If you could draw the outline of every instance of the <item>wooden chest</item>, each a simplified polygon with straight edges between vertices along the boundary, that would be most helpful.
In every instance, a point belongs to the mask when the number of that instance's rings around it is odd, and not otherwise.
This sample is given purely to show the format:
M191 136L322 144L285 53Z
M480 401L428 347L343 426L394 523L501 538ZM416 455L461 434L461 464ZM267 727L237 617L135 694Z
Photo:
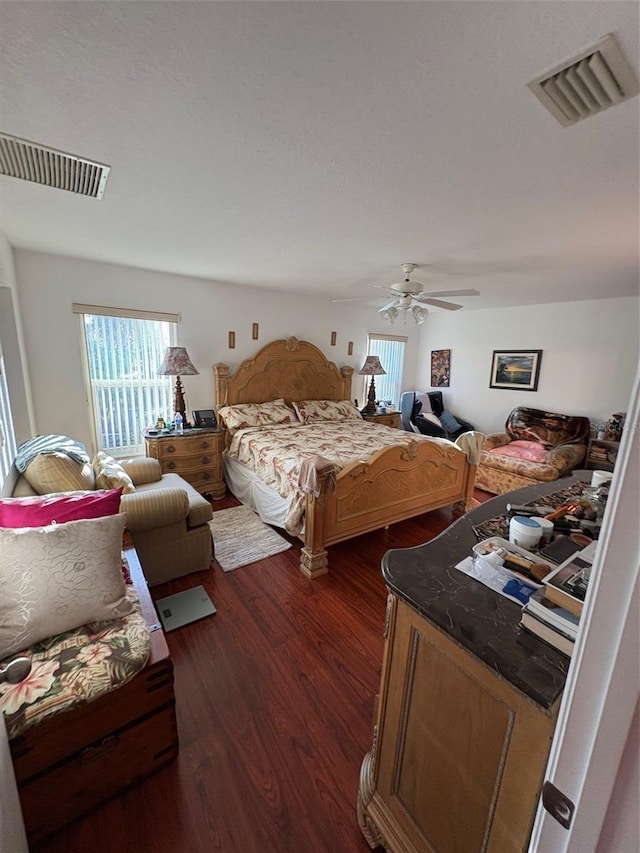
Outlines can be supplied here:
M175 435L154 437L145 435L146 451L147 456L156 459L160 462L162 473L173 473L178 474L202 494L210 494L215 499L224 498L226 490L222 468L222 453L224 449L224 436L222 430L194 430Z
M36 844L105 801L121 793L177 756L178 744L173 683L173 668L167 645L134 550L126 549L130 572L140 597L143 613L152 632L152 646L149 662L136 677L121 687L82 707L50 717L11 741L11 749L29 845Z

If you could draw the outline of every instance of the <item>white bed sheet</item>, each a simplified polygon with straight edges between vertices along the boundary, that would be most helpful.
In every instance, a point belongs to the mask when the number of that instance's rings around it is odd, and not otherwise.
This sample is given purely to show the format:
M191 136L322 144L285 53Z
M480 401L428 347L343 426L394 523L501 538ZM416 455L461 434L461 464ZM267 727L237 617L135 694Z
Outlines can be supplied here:
M285 520L287 513L288 501L267 485L247 466L235 459L228 456L227 451L223 451L223 468L224 478L231 493L245 505L256 511L263 522L285 529Z

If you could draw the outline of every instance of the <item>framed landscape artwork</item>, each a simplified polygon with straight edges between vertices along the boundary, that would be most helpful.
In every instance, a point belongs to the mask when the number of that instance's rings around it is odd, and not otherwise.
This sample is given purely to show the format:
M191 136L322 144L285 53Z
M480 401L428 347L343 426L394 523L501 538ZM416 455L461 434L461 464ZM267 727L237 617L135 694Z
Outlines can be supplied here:
M450 381L450 364L451 350L445 350L431 351L431 387L449 387Z
M542 350L511 350L509 351L494 351L491 370L490 388L513 389L532 391L537 390L542 354Z

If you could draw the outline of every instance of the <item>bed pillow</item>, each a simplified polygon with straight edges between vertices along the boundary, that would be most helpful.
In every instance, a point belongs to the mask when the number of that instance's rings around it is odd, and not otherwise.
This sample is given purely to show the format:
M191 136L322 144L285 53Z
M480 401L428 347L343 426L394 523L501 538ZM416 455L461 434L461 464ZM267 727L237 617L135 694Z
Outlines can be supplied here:
M442 426L447 432L452 433L458 430L462 429L462 424L460 424L450 412L443 411L440 416L440 422Z
M124 494L133 493L135 489L132 479L119 462L109 455L101 451L97 453L92 462L92 467L95 474L95 481L97 489L111 489L121 487Z
M326 421L338 422L352 420L362 420L362 415L355 405L348 400L339 401L327 400L305 400L307 401L294 402L293 406L298 416L299 420L303 423L312 423Z
M525 440L515 440L506 445L495 448L489 451L492 454L518 458L523 460L542 463L546 463L548 459L548 451L542 443Z
M28 464L24 472L24 477L37 494L41 495L71 491L86 490L91 490L95 488L95 476L90 464L79 462L63 452L46 452L38 455Z
M224 406L218 410L218 414L227 428L232 431L243 428L289 423L297 423L298 421L295 411L287 405L283 398L263 403L248 403Z
M126 597L126 589L121 570L121 547L126 515L114 515L34 528L0 529L0 658L28 648L36 642L95 621L111 621L132 612L132 604Z
M117 514L119 510L122 487L105 491L76 492L65 494L55 494L42 497L0 498L0 527L5 528L39 527L57 523L64 523L76 520L94 518Z

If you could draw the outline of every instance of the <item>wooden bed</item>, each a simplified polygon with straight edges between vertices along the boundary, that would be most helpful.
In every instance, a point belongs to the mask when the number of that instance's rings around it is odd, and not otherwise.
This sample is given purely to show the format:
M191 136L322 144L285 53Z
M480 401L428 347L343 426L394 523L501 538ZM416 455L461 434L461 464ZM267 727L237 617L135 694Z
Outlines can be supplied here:
M402 446L391 446L379 451L367 460L349 464L338 473L334 491L330 487L331 477L320 477L320 493L318 497L307 496L300 566L302 572L312 579L328 571L327 546L426 512L454 504L454 514L460 514L472 508L475 467L468 462L466 454L451 445L442 445L433 441L417 440ZM287 402L321 399L332 400L350 400L353 367L336 368L314 344L293 338L270 342L252 358L242 362L231 377L227 364L219 363L213 366L218 407L251 402L260 403L282 398Z

